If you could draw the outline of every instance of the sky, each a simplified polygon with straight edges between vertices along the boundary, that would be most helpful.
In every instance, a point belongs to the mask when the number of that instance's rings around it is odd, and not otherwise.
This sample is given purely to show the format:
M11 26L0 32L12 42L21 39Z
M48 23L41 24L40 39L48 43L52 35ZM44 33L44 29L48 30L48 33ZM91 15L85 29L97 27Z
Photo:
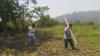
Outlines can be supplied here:
M71 13L81 11L89 11L100 10L100 0L37 0L39 6L48 6L50 8L48 12L48 15L49 13L51 17L54 18L61 15L68 14L66 13Z

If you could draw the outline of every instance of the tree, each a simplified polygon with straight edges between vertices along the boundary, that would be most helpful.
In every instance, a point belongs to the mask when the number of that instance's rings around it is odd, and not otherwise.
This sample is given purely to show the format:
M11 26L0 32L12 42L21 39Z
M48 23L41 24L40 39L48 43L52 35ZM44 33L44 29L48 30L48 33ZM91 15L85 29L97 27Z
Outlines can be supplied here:
M39 6L37 7L33 7L35 8L31 11L30 11L32 18L36 18L39 22L39 25L40 23L42 27L44 24L44 20L46 20L46 16L48 15L44 14L49 10L48 6L41 7Z
M24 4L23 2L24 5L29 5L31 3L37 4L37 1L35 0L23 0Z
M11 20L15 21L15 19L16 19L21 16L20 15L21 6L20 8L19 4L17 0L0 0L0 16L2 24L3 29L6 31L7 29L6 25L9 20Z
M49 10L48 6L40 7L39 5L38 7L34 7L34 8L31 12L30 10L31 15L39 20L42 16L44 16L47 11Z
M20 18L22 16L23 12L23 10L20 4L19 5L19 0L0 0L0 17L3 29L6 31L7 31L7 26L6 25L8 21L12 21L15 25L16 23L16 29L17 27L16 19ZM22 1L27 2L27 5L29 2L36 3L36 0L24 0ZM26 5L25 3L24 5Z

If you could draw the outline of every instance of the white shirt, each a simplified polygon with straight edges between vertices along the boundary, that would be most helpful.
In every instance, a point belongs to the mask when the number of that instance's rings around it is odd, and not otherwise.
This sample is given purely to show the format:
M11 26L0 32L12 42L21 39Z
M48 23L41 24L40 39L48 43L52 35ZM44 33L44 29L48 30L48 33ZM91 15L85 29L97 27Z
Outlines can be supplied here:
M34 36L35 38L34 31L35 33L35 28L32 28L32 26L29 26L28 29L28 36Z
M64 35L64 39L67 39L66 36L65 32ZM65 31L69 28L67 27L65 27L64 30Z
M64 39L68 39L73 37L71 37L66 36L66 34L64 33ZM66 30L69 34L71 32L67 31L69 27L65 27L64 30L65 32Z
M68 27L66 27L65 26L64 31L67 31Z

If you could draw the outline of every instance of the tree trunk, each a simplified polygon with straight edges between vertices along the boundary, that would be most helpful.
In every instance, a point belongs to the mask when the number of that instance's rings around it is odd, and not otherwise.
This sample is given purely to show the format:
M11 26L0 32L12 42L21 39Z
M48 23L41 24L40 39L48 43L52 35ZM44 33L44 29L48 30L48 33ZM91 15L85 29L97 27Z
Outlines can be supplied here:
M2 21L3 32L7 32L8 31L7 26L7 22Z
M16 21L14 21L14 23L17 31L18 29L19 31L18 25Z

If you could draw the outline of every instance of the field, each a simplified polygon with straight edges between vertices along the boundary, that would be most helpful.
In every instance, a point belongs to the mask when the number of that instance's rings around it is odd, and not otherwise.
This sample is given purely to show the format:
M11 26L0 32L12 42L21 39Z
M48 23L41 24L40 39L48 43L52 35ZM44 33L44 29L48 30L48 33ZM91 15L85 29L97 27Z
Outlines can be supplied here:
M100 43L99 45L100 41L100 26L98 25L81 26L77 25L73 26L73 32L75 37L79 44L80 48L80 50L71 50L70 44L66 50L64 47L64 43L63 39L64 35L64 27L66 26L62 25L57 25L59 26L49 27L37 28L38 33L37 31L36 36L36 41L35 46L31 47L33 46L29 46L27 50L25 47L27 40L27 36L26 38L27 34L26 33L24 34L18 34L18 37L11 38L5 39L3 39L7 41L8 42L1 41L0 46L2 45L1 53L3 53L0 55L4 56L3 55L11 56L9 55L16 56L100 56ZM25 36L23 37L20 36Z

